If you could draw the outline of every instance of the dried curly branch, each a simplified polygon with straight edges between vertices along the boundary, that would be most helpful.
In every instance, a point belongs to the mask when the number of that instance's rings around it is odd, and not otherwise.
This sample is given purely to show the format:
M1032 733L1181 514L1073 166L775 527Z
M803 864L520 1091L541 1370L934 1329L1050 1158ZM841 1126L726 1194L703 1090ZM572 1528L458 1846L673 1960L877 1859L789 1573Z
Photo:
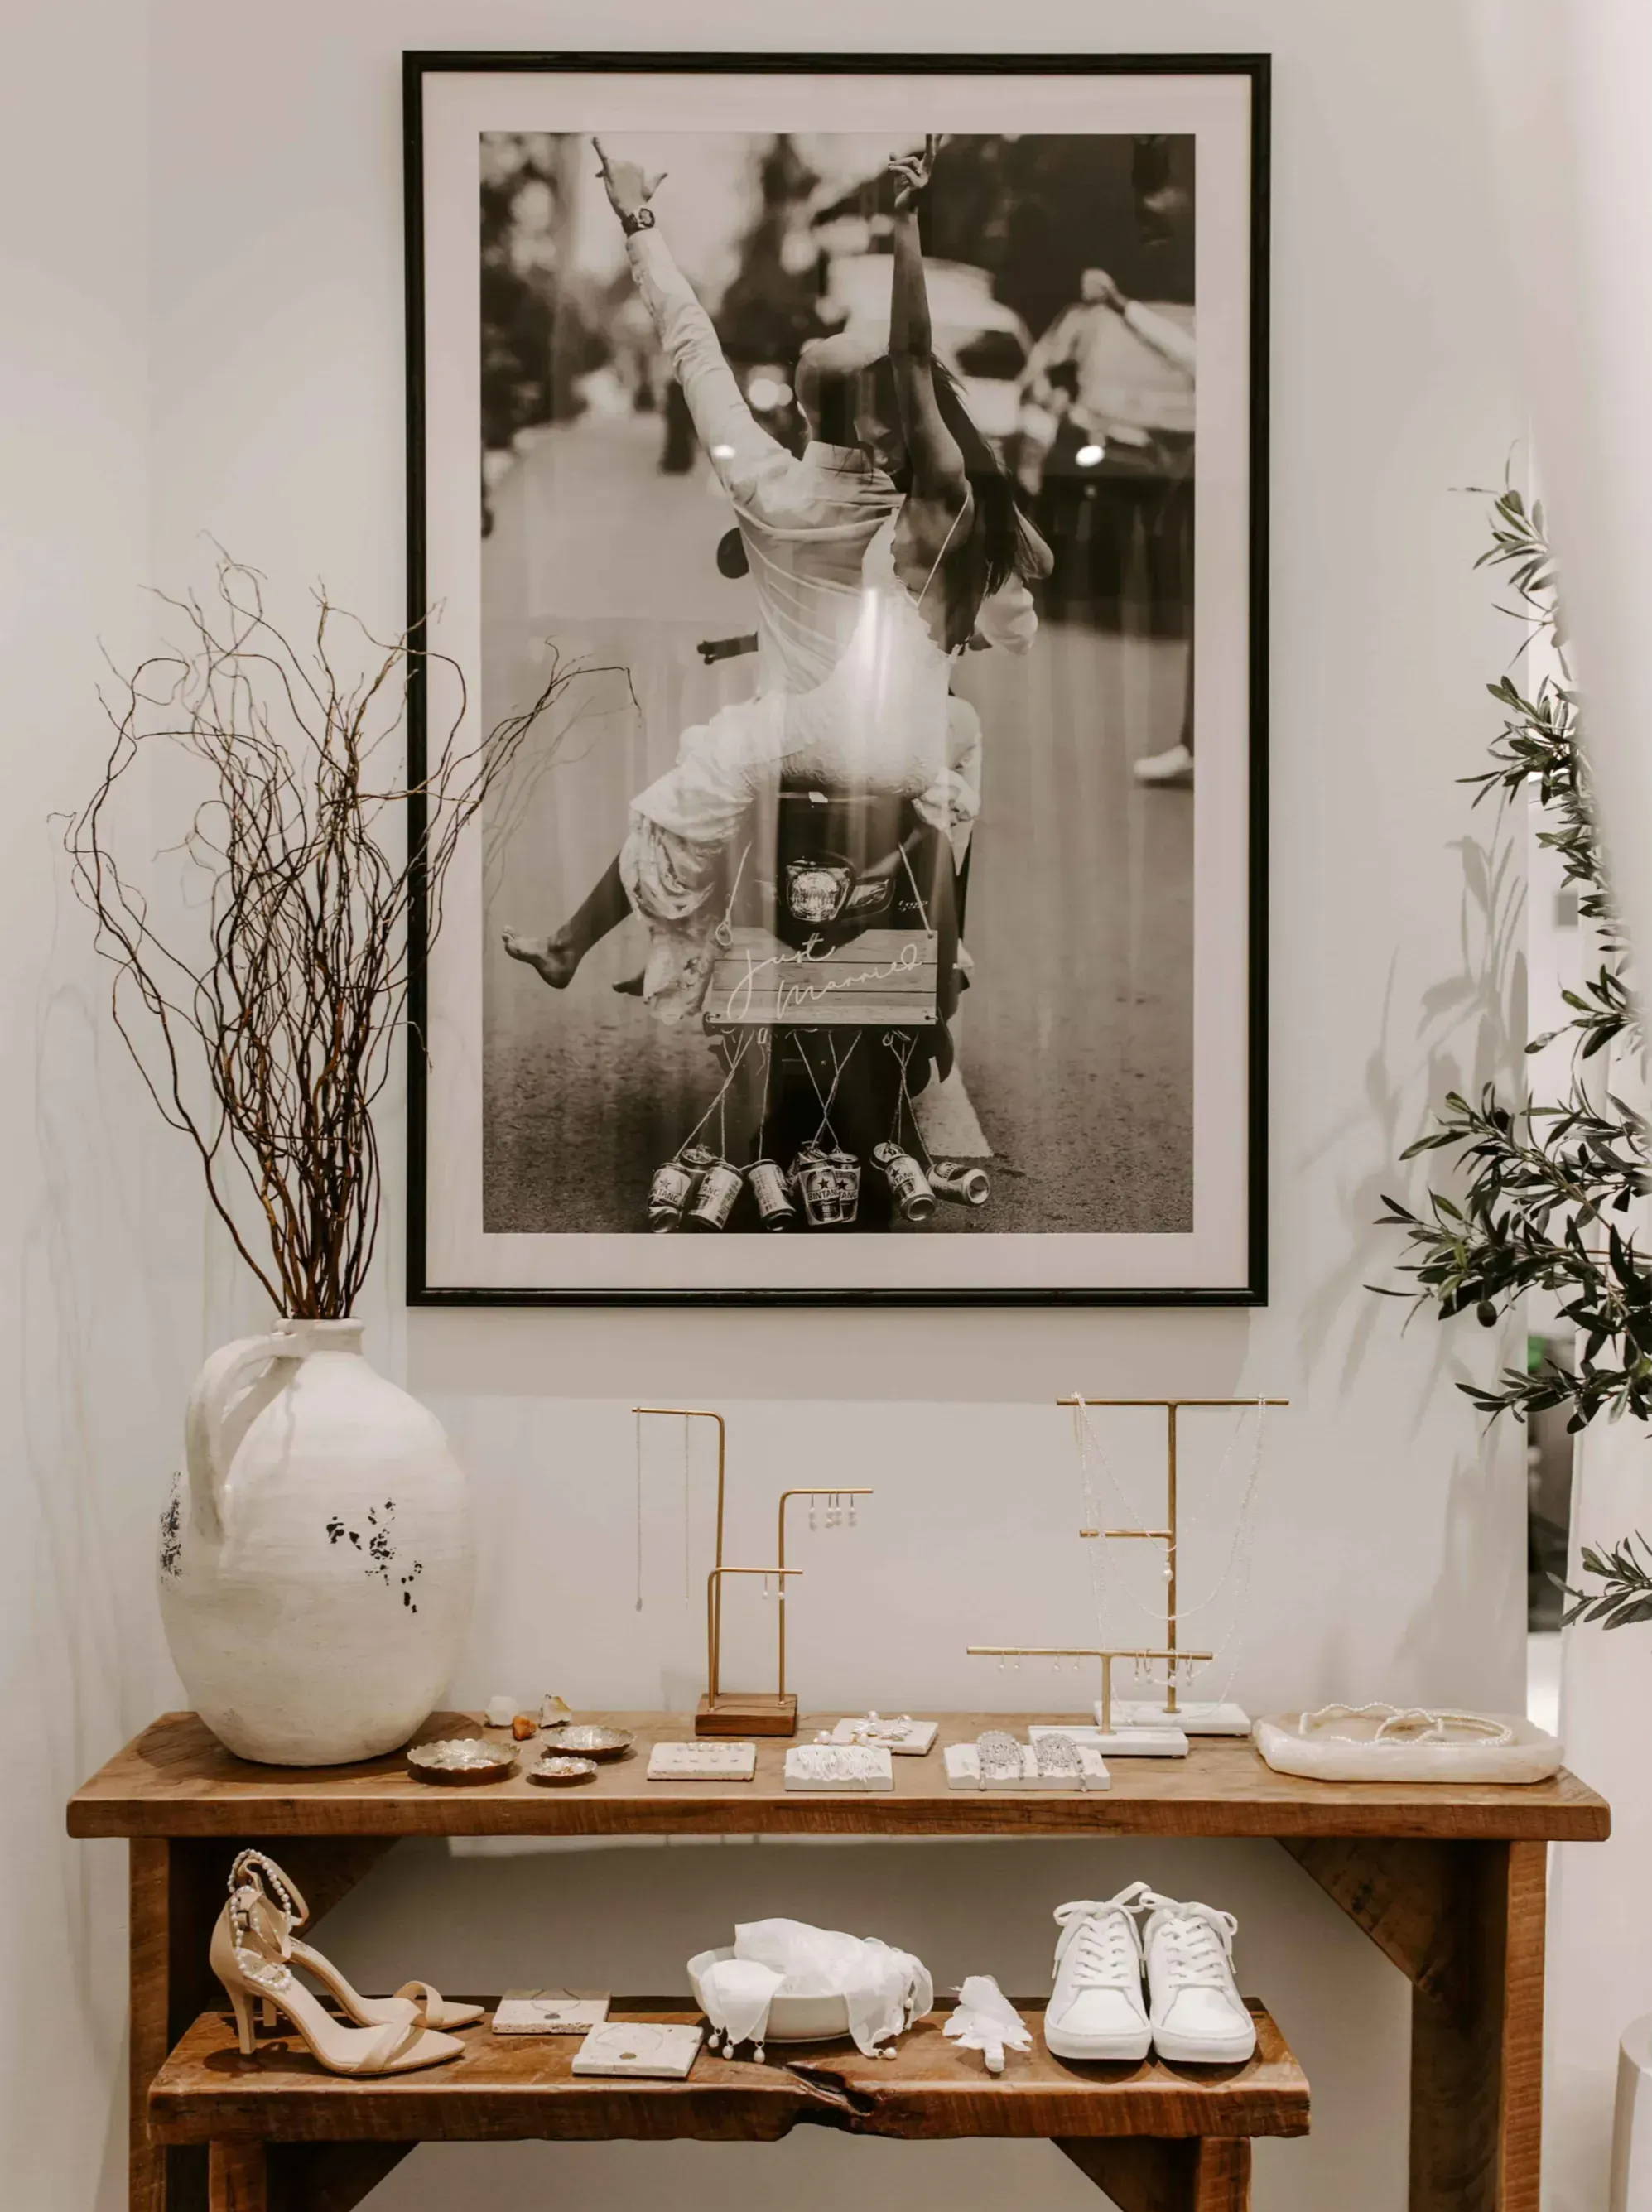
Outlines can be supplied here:
M277 1310L294 1317L343 1317L351 1313L373 1258L381 1206L381 1164L372 1111L389 1078L420 921L428 944L440 928L446 877L465 830L527 741L585 668L553 654L540 693L525 709L472 741L462 672L410 633L381 641L318 592L314 633L301 648L266 614L262 577L224 556L207 597L161 598L187 631L182 648L146 659L103 703L115 736L95 790L64 830L74 890L94 919L97 950L114 964L112 1006L117 1028L162 1117L196 1146L212 1206ZM185 897L163 921L131 860L125 811L149 796L131 773L139 762L170 747L205 786L178 846ZM457 699L439 728L431 714L425 775L415 784L397 775L410 682L439 677ZM237 1201L242 1185L251 1190L270 1252Z

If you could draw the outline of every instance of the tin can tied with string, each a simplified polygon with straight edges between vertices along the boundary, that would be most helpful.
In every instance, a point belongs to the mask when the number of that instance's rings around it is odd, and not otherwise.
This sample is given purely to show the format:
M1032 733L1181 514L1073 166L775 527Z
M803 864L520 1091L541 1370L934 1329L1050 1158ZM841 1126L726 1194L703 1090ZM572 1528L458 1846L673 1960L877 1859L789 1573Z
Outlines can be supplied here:
M920 1163L893 1140L875 1146L871 1158L886 1182L896 1207L906 1220L916 1224L928 1220L936 1212L936 1195Z

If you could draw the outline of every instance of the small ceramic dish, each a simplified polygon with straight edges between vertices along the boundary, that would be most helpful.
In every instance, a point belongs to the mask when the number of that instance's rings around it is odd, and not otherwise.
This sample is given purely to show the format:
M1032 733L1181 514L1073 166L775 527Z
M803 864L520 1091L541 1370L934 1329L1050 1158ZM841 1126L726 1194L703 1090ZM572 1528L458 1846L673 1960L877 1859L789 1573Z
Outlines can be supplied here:
M495 1783L507 1778L517 1767L515 1746L500 1746L475 1736L429 1741L409 1747L404 1757L413 1778L425 1782L446 1785L465 1785Z
M625 1756L633 1747L635 1738L630 1731L599 1724L571 1723L561 1724L546 1730L547 1747L554 1752L599 1761L616 1759Z
M526 1770L526 1778L531 1782L545 1786L568 1786L594 1780L598 1769L591 1758L566 1756L550 1753L544 1755Z

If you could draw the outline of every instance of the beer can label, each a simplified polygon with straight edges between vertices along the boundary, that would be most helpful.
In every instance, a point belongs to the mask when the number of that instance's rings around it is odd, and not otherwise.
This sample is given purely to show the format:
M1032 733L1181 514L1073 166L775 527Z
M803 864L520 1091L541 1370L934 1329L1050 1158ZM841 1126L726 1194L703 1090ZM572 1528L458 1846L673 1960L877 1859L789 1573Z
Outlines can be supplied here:
M690 1210L690 1218L707 1227L720 1229L726 1225L743 1184L741 1176L726 1164L719 1162L706 1170L696 1198Z
M677 1212L686 1204L693 1192L695 1178L693 1171L679 1160L666 1163L656 1170L651 1186L648 1205L651 1212Z
M747 1178L762 1218L767 1222L782 1223L793 1218L794 1211L783 1172L775 1162L760 1159L747 1169Z

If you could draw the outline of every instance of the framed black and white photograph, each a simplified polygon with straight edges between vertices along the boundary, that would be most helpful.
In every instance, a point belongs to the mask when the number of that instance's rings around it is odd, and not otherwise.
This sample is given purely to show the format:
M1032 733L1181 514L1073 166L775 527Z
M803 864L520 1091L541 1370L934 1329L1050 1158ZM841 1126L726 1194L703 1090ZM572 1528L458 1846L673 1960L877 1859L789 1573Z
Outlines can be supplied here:
M1266 60L1256 57L778 58L410 54L407 58L410 617L435 659L412 704L415 777L435 732L510 749L447 873L440 933L415 944L409 1295L416 1301L1257 1302L1265 1295Z

